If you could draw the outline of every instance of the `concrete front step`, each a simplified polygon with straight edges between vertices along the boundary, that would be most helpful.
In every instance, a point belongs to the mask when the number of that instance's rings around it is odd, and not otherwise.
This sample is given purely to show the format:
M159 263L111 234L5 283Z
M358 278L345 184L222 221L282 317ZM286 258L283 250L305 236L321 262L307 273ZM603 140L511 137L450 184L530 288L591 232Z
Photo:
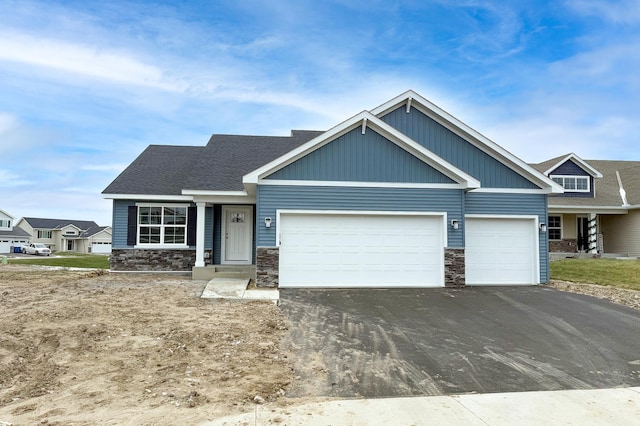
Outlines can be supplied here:
M192 279L197 280L210 280L214 278L224 278L247 279L251 279L255 280L256 276L256 269L255 265L210 265L203 267L192 267Z

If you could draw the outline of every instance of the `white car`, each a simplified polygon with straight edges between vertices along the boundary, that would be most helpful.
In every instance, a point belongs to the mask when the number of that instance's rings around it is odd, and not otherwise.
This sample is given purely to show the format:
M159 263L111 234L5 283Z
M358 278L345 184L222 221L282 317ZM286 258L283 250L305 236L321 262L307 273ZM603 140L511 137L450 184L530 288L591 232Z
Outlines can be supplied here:
M22 253L24 254L43 255L50 256L51 252L51 250L43 244L41 243L32 243L27 246L22 246Z

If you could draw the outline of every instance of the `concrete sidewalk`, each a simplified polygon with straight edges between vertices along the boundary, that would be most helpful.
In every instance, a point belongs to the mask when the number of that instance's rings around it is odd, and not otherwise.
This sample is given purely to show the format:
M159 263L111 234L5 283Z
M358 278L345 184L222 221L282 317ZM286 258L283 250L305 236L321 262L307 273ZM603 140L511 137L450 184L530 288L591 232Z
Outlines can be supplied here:
M213 299L238 300L243 301L270 301L277 304L279 300L279 290L270 288L248 289L249 279L227 278L214 278L208 282L200 298Z
M209 426L228 425L312 425L479 425L488 426L535 425L609 425L614 426L640 424L640 387L628 388L529 392L400 398L349 400L335 400L281 408L267 405L257 405L255 411L240 415L224 417L204 424Z

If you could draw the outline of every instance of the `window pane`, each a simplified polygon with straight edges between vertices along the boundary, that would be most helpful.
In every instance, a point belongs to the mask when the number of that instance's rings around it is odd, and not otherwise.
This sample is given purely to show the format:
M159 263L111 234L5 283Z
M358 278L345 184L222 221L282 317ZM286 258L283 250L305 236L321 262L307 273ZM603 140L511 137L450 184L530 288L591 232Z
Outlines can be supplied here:
M549 239L552 240L560 240L561 238L561 230L559 229L549 229Z
M577 190L588 190L588 178L577 178L576 187Z
M171 225L186 225L186 208L182 207L164 207L164 224Z
M185 227L165 227L164 244L185 244Z
M553 181L561 185L563 185L563 178L555 177L551 179L553 180Z
M140 244L160 244L160 227L140 227L139 238Z
M548 219L548 227L560 227L561 220L560 216L549 216Z
M149 224L161 224L161 219L162 209L159 207L139 207L139 223L144 225Z
M575 182L576 182L575 178L564 178L564 188L570 190L575 190Z

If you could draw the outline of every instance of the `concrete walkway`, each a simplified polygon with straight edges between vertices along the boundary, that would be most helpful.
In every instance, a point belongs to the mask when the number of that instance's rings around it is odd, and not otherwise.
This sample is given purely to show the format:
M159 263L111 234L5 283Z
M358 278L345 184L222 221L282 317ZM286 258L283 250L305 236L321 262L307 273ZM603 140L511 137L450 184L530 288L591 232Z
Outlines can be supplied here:
M243 301L270 301L274 303L278 303L279 297L279 290L269 288L247 289L249 283L249 279L227 278L214 278L208 282L200 298L213 299L238 300Z
M254 425L308 425L312 426L339 425L479 425L487 426L568 425L609 425L614 426L640 424L640 387L630 388L507 393L376 399L335 400L280 408L267 405L257 405L255 411L240 415L224 417L204 424L209 426Z

